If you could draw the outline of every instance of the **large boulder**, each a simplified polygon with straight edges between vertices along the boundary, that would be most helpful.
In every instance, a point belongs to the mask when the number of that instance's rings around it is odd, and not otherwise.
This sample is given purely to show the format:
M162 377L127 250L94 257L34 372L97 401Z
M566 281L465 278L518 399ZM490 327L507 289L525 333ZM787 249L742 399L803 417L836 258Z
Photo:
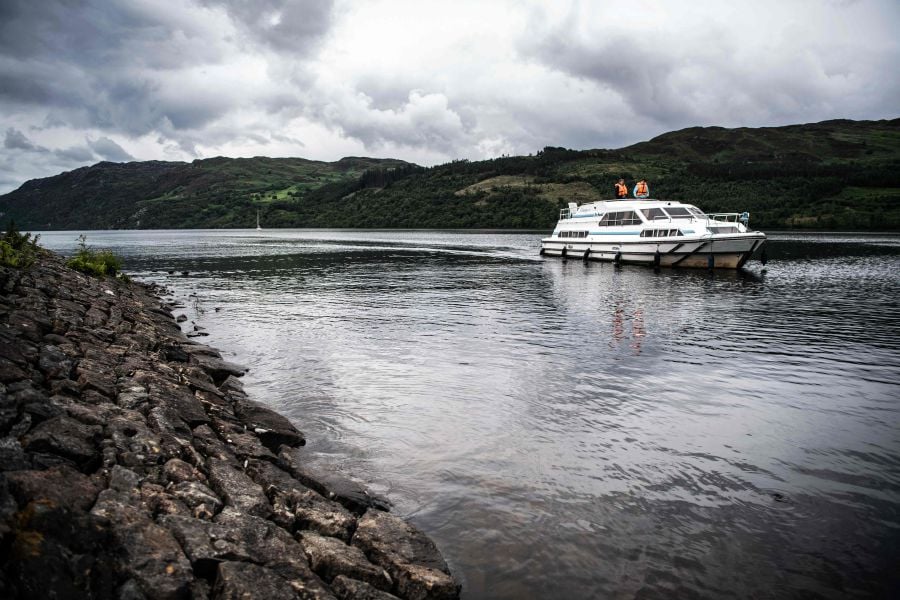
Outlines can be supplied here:
M368 561L364 553L358 547L350 546L335 538L323 536L309 532L302 532L298 537L314 572L326 581L332 581L336 576L343 575L367 583L381 590L388 591L392 589L392 579L383 568L375 565Z
M396 516L377 510L370 510L360 519L352 541L353 545L359 547L372 562L385 568L395 582L395 590L400 596L409 600L453 600L459 597L460 586L452 577L446 564L433 542L420 531Z
M266 518L272 514L271 506L261 487L248 476L227 462L213 458L207 461L209 483L213 490L224 499L225 503L249 515Z
M280 446L285 445L291 447L301 446L305 444L305 439L302 433L293 426L288 419L259 403L248 399L240 398L235 403L235 416L252 431L257 434L264 445L274 452L278 450Z

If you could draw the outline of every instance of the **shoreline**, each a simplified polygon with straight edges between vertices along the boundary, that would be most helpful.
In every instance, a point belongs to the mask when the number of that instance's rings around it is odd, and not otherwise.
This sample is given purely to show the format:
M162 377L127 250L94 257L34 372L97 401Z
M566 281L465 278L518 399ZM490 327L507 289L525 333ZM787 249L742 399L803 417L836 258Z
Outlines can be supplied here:
M433 542L417 529L389 513L387 503L341 475L314 470L296 450L306 442L302 434L283 416L246 396L239 378L246 370L224 360L218 351L186 337L160 298L158 286L89 277L66 268L60 256L46 252L30 269L0 268L0 597L179 598L453 599L461 590Z

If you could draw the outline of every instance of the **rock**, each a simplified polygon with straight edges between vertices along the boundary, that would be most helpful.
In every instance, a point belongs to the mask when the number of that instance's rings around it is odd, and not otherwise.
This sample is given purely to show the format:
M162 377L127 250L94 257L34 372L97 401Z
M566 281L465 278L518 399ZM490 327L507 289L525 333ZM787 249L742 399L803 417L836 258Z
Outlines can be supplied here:
M384 591L391 591L393 581L385 570L369 562L363 552L358 547L350 546L335 538L325 537L310 532L298 533L299 540L309 560L312 570L326 581L331 581L340 574L369 584Z
M77 382L82 390L89 389L95 390L104 396L112 400L116 398L116 375L113 369L107 365L90 359L84 358L78 364L76 368L77 378Z
M58 466L42 471L27 471L7 472L6 477L11 494L20 506L24 506L30 502L39 502L47 506L58 506L74 511L88 511L93 505L101 489L100 483L67 466Z
M201 481L207 479L200 471L190 464L178 458L172 458L164 464L164 473L166 480L175 484L190 481Z
M181 347L183 351L192 356L197 355L202 355L221 358L221 354L216 350L208 346L194 342L185 342Z
M16 471L30 468L31 464L19 442L14 438L4 437L0 439L0 472L5 471Z
M220 383L225 381L230 376L241 376L245 374L247 370L245 367L229 362L217 357L196 353L191 355L190 362L205 371L215 381Z
M179 499L189 508L194 509L201 505L206 506L209 513L213 515L219 512L224 505L222 501L212 490L202 483L194 481L184 481L173 486L170 490L173 496Z
M19 331L22 336L28 339L36 342L40 341L43 335L52 329L52 323L45 318L29 311L12 311L8 316L7 322L9 327Z
M223 392L227 393L230 392L237 392L244 393L244 388L242 382L236 377L230 375L219 385L219 389Z
M213 593L217 600L295 600L297 596L290 584L274 572L268 569L251 563L239 562L222 562L218 567Z
M276 453L281 445L295 447L305 445L305 439L302 433L293 426L288 419L257 402L245 399L235 403L235 413L238 419L258 435L263 444L271 450Z
M149 395L146 388L142 385L136 384L132 384L124 387L117 393L115 401L120 406L127 409L136 410L141 410L149 401Z
M179 369L180 378L186 383L192 392L199 390L205 391L215 395L221 395L219 390L206 372L196 367L188 366Z
M225 444L208 425L201 425L193 430L193 445L199 453L208 458L214 458L231 462L236 462L233 455Z
M344 598L394 598L371 584L415 596L442 590L433 566L396 548L376 552L380 538L363 527L355 539L357 516L371 507L386 506L356 483L304 464L287 450L304 444L303 435L284 417L248 397L239 378L247 369L224 360L217 350L187 339L170 312L159 305L160 288L90 277L65 269L62 259L47 252L27 271L0 266L0 597L151 599L229 597L335 599L329 588L310 567L310 561ZM385 565L370 562L376 554Z
M103 426L109 422L112 418L118 414L118 409L114 405L108 404L95 404L81 403L74 401L69 396L52 396L50 401L64 408L65 412L73 418L87 425Z
M159 405L150 410L147 416L147 424L159 437L163 455L166 459L179 457L184 447L190 445L191 435L191 430L181 418L173 405Z
M73 365L73 361L55 345L46 345L41 348L38 368L48 377L56 379L67 379L72 375Z
M168 399L172 404L179 417L190 427L193 428L203 424L208 424L210 420L200 401L187 389L181 389L177 392L170 393Z
M188 320L187 316L183 314L179 314L175 319L177 323L182 323Z
M326 471L301 463L296 453L281 451L279 455L279 465L301 482L329 499L335 500L356 514L361 515L369 509L387 510L391 507L387 501L371 493L362 485L336 473Z
M451 600L459 597L460 585L450 576L448 567L433 542L420 531L397 517L378 510L368 510L360 520L352 540L353 545L359 547L372 562L385 568L395 582L397 594L404 598L416 600L432 599Z
M247 472L255 481L261 485L272 502L274 518L280 525L290 531L301 530L308 530L349 542L352 532L356 526L356 518L342 504L328 500L316 492L308 488L277 467L266 461L256 461L252 460L248 462Z
M190 354L186 353L180 345L172 344L161 346L160 350L164 359L168 361L184 363L188 362Z
M99 453L96 442L102 433L102 429L97 426L86 425L76 420L66 416L59 416L41 423L31 430L23 439L23 446L27 451L55 454L71 461L80 466L85 467L98 460Z
M115 465L111 470L109 478L109 489L116 491L128 493L135 493L139 488L142 477L133 471L120 465Z
M332 590L338 600L399 600L396 596L375 588L367 583L349 578L343 575L338 575L331 583Z
M292 561L306 564L307 560L300 545L286 532L269 521L237 512L231 508L225 508L214 522L178 516L165 516L160 518L160 524L172 531L183 548L197 573L209 575L214 573L217 563L233 560L270 565Z
M20 381L28 377L24 370L6 358L0 358L0 382L5 383Z
M107 438L111 440L115 449L118 462L124 466L135 467L150 467L158 465L165 460L160 437L150 430L141 414L135 411L123 410L121 414L110 419L105 429Z
M209 483L213 490L224 499L225 503L249 515L267 518L272 514L272 509L261 487L248 476L227 462L218 459L212 458L207 461Z
M143 593L149 598L174 599L185 598L194 578L191 566L178 543L169 530L156 523L137 504L141 496L109 489L101 493L90 513L106 522L115 542L115 548L123 564L124 572L137 581Z
M91 597L108 598L113 597L114 579L119 560L107 528L88 513L69 505L43 500L30 501L16 515L14 536L9 547L4 549L4 558L10 557L10 564L0 563L5 574L14 576L9 581L15 585L13 597L74 599ZM0 576L0 583L6 578Z
M257 436L253 434L244 432L232 432L223 433L223 437L227 435L227 442L236 456L240 459L262 459L274 462L278 459L262 444Z

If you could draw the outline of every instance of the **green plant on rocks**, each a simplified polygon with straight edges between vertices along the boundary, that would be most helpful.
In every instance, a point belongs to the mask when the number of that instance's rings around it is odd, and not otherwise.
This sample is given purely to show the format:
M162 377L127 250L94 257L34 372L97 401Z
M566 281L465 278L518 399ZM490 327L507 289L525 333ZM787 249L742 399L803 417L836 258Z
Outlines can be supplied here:
M33 236L29 233L22 233L17 230L14 222L10 221L6 231L0 240L0 265L14 267L27 268L32 264L41 250L38 245L39 235Z
M68 260L66 265L71 268L95 276L104 276L108 275L113 276L120 272L122 265L122 260L110 250L95 250L86 245L86 236L82 234L78 237L79 244L79 248L75 255Z

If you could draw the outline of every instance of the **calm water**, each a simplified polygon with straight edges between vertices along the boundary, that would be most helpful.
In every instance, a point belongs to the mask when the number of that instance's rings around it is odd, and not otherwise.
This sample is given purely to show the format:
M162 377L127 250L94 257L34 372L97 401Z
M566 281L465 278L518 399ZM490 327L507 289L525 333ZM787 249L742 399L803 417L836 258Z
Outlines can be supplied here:
M88 232L88 244L115 249L138 278L164 283L186 304L185 313L211 335L203 339L252 369L244 380L250 394L287 414L307 434L309 455L364 480L434 538L463 582L465 598L832 598L892 596L900 586L900 236L772 235L766 272L755 262L747 272L670 271L538 258L538 234L281 230L265 231ZM43 234L45 247L71 252L77 232ZM189 270L189 278L166 274Z

